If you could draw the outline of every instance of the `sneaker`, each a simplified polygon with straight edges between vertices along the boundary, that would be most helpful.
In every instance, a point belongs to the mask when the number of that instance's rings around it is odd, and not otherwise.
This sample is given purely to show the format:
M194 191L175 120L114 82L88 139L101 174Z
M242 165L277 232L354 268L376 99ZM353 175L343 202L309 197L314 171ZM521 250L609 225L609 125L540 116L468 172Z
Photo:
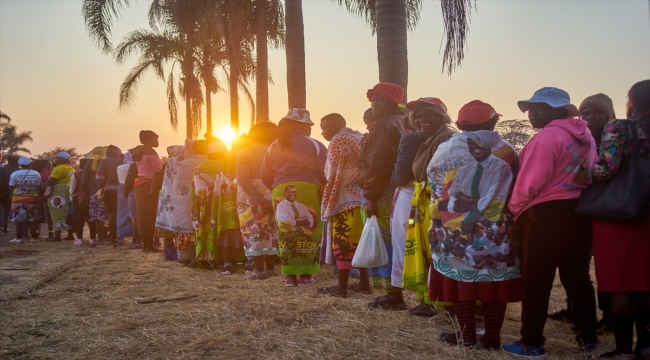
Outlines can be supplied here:
M246 275L250 275L250 274L254 273L254 268L251 263L246 263L245 268L245 273Z
M82 246L83 244L83 240L78 238L73 242L73 245L78 246Z
M221 269L221 274L224 275L232 275L232 269L231 265L224 265Z
M89 245L92 247L96 246L97 244L98 246L98 241L94 239L89 239Z
M40 240L37 238L32 238L31 237L30 242L37 242Z
M453 345L461 345L461 344L467 347L473 347L476 345L476 341L472 342L466 341L464 341L460 332L456 332L458 333L441 333L440 336L441 340L442 340L447 343Z
M542 358L546 357L544 345L536 346L528 346L521 343L521 341L517 341L513 343L506 343L502 345L502 350L509 354L517 357L533 359Z
M297 286L297 280L295 275L286 275L284 281L284 286L287 287L293 287Z
M10 239L9 243L18 244L19 244L23 241L20 239L16 238L11 240Z
M302 275L297 278L297 285L299 286L306 285L310 285L315 283L316 282L316 278L312 275L302 276Z

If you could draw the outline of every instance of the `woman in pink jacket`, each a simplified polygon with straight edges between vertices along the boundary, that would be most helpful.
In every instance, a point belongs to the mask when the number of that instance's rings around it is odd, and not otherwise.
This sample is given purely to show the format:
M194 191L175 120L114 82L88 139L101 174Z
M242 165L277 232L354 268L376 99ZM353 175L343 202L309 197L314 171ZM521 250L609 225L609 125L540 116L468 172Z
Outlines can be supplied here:
M593 163L596 153L595 143L585 121L577 118L580 114L575 106L570 103L569 93L556 88L542 88L536 92L531 99L517 103L520 109L528 114L531 125L540 130L520 152L520 169L508 207L515 218L522 242L522 274L524 285L521 339L511 344L504 344L503 349L507 352L524 358L537 358L545 355L543 333L551 290L557 268L568 296L574 301L574 324L578 332L576 339L580 347L587 353L596 352L598 344L596 334L596 306L594 290L589 273L592 229L591 221L579 216L575 210L581 191L591 182L589 170Z

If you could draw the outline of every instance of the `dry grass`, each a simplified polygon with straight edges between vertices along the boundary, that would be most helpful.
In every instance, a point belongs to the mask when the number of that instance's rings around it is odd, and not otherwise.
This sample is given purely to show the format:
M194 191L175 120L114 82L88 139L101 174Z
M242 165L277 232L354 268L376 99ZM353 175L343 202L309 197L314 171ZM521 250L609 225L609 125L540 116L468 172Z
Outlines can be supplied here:
M504 353L447 346L437 339L441 331L453 331L442 312L430 320L414 317L405 312L384 312L365 308L372 296L353 293L346 300L318 295L315 287L284 288L280 276L260 281L246 280L242 272L226 277L215 271L183 268L175 263L162 260L160 256L122 248L75 248L70 242L9 245L4 237L0 249L0 268L33 268L25 271L0 271L1 326L0 331L0 358L11 359L309 359L369 358L374 359L512 359ZM575 347L569 325L550 321L546 326L547 352L551 359L577 359L586 358ZM20 292L77 257L82 251L85 256L76 266L32 293L26 294ZM519 331L520 304L510 304L502 334L505 341L515 340ZM199 295L192 299L138 305L137 300L157 298L163 299L185 295ZM330 267L323 266L317 286L336 283ZM553 292L551 311L563 306L564 293L558 283ZM601 336L604 350L613 348L613 336ZM408 302L415 304L414 294L408 294Z

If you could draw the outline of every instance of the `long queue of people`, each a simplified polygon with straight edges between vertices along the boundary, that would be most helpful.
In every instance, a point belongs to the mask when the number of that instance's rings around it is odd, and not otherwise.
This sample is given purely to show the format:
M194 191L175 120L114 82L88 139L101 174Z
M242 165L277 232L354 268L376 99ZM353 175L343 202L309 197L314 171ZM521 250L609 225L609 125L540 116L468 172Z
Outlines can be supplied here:
M626 119L616 120L612 100L604 94L589 96L576 108L565 90L544 87L517 105L537 131L519 153L495 129L501 115L489 104L475 99L461 107L454 126L443 100L428 96L400 105L405 90L392 83L379 83L366 93L372 107L364 114L366 134L349 128L340 114L325 115L319 124L328 147L310 136L315 124L306 109L291 109L276 125L268 121L254 125L248 135L237 138L230 151L221 140L209 136L167 148L168 157L164 164L155 150L159 137L152 131L140 131L140 144L124 154L115 146L97 147L82 159L78 172L71 166L68 153L59 153L50 172L28 158L11 158L0 175L14 195L2 216L5 233L7 215L16 225L17 238L11 242L20 243L24 227L37 239L36 224L48 219L56 242L66 229L77 234L74 244L82 247L84 224L88 223L91 247L108 240L118 247L125 237L133 237L132 247L148 252L160 251L153 241L161 238L164 257L188 266L219 269L224 276L235 273L241 264L248 280L263 280L275 275L278 262L285 287L315 284L322 260L338 268L338 284L316 289L319 294L346 298L349 291L371 294L375 289L385 292L368 303L369 308L390 311L408 310L414 316L432 317L440 308L456 317L460 331L440 335L445 343L499 350L524 358L545 357L544 329L552 286L557 270L566 291L579 350L591 356L598 353L596 298L589 268L594 255L599 304L615 334L616 348L598 357L650 359L650 215L640 223L624 224L589 220L575 212L581 193L591 182L611 180L633 152L650 159L650 80L644 80L629 89ZM385 266L359 270L359 283L349 283L353 259L367 219L375 216L390 260ZM520 341L502 344L500 335L508 303L522 302ZM403 290L415 291L419 303L410 309L403 297ZM484 335L477 337L476 312L480 305L484 320Z

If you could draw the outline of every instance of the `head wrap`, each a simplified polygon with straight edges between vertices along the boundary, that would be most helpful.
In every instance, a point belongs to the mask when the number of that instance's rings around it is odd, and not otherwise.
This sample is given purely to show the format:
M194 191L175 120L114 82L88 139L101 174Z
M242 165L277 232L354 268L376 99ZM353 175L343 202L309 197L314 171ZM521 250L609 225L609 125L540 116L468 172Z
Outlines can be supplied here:
M26 157L21 157L18 161L18 165L22 166L26 166L30 164L33 161L30 158Z
M457 120L459 124L470 124L477 125L486 122L490 120L496 116L500 116L490 104L483 102L479 100L475 100L466 104L460 109Z
M370 102L374 96L378 97L386 101L397 104L401 103L404 96L404 90L401 86L394 84L386 82L380 82L371 89L367 90L367 97Z
M589 107L593 107L598 109L607 115L609 121L610 120L616 118L615 113L613 106L612 98L604 94L600 93L588 97L583 100L579 107L580 112Z
M140 141L143 145L151 141L157 140L159 136L154 132L150 130L144 130L140 131L139 136Z
M499 133L495 131L483 130L479 130L477 131L463 132L467 139L470 139L476 143L480 147L484 149L491 149L498 144L501 139L501 137Z

